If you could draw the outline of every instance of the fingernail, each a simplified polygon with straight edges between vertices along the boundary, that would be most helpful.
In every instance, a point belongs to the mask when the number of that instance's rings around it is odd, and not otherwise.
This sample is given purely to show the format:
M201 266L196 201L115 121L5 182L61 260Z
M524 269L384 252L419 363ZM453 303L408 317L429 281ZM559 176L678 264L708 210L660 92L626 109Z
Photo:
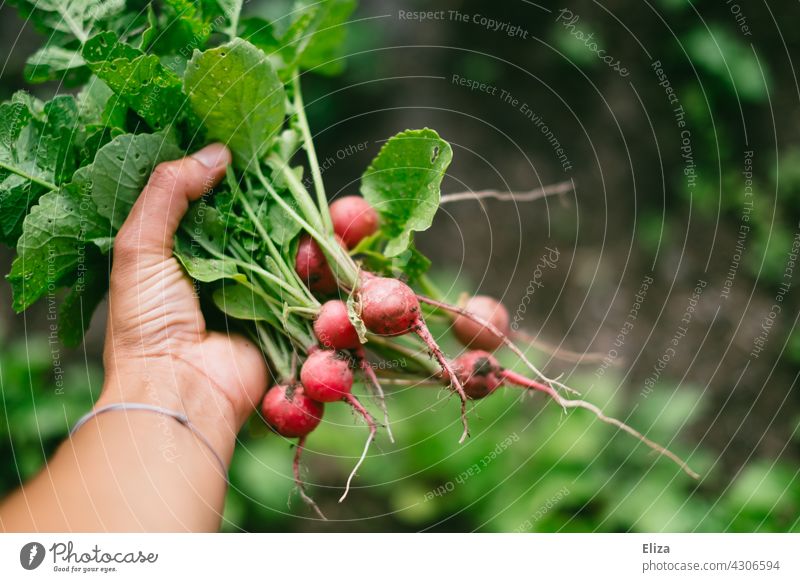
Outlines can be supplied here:
M209 145L194 153L189 156L198 161L205 166L209 168L215 168L229 164L231 160L231 156L227 147L220 143L215 143Z

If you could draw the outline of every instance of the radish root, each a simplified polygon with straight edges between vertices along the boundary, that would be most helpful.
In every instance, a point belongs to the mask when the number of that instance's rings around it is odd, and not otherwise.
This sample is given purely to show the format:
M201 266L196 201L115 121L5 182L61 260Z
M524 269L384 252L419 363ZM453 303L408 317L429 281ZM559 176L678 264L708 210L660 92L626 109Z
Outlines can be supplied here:
M458 201L469 200L478 200L490 198L502 201L512 201L521 202L534 201L548 196L567 193L574 190L574 186L572 181L565 181L524 192L519 193L511 192L502 192L494 190L486 190L475 192L465 192L442 195L440 200L440 204L445 204Z
M511 334L516 338L549 355L559 360L566 362L583 364L598 363L602 361L606 356L605 354L594 352L583 353L572 351L568 349L560 348L536 338L525 332L521 331L516 331Z
M374 371L367 360L365 351L363 347L359 347L354 350L360 367L362 371L372 387L379 406L383 414L384 424L390 441L393 445L395 442L391 429L390 422L383 389Z
M461 399L461 416L463 428L462 435L458 442L461 444L469 437L469 431L466 413L467 397L460 380L451 365L449 361L444 355L428 329L423 323L415 327L415 331L420 338L428 347L437 361L447 374L451 384Z
M543 392L547 394L563 408L582 408L590 411L602 422L615 426L633 436L656 452L670 459L688 475L694 479L699 479L700 475L691 469L686 462L664 447L649 439L628 425L614 418L606 416L597 406L583 400L575 400L565 399L551 387L529 379L510 370L504 370L500 373L508 382L522 387Z
M293 464L293 471L295 483L299 491L302 500L314 510L321 519L327 521L326 517L311 497L306 494L305 490L305 486L300 476L300 459L305 446L306 438L305 436L299 438L296 448Z
M374 440L377 430L376 425L372 417L354 395L348 393L344 398L354 409L357 412L362 416L369 427L370 432L361 455L358 461L349 476L347 480L344 492L340 498L339 503L343 502L349 493L351 482L366 457L370 444Z

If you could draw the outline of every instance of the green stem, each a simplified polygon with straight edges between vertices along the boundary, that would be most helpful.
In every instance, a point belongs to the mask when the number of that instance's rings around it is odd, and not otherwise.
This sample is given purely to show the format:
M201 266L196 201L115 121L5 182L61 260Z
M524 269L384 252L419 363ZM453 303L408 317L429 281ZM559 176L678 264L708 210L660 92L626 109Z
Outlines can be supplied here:
M294 281L298 283L297 287L303 295L305 305L319 306L319 302L314 298L300 280L296 273L291 269L288 266L261 223L257 218L256 214L249 203L244 196L240 196L240 201L246 213L254 225L267 247L268 251L287 281Z
M290 166L276 156L272 156L269 161L277 167L286 181L289 190L298 204L308 223L312 224L314 229L319 232L324 232L324 227L320 213L313 199L308 191L302 184ZM260 167L257 167L257 175L262 184L267 180Z
M237 252L238 257L230 257L223 255L219 255L218 258L222 258L226 260L231 260L233 263L258 275L264 279L269 283L276 285L293 296L293 298L304 306L308 307L312 307L304 296L296 289L280 278L246 259L246 252L243 253L244 249L237 245L236 241L230 241L231 249Z
M291 373L289 364L286 360L285 354L281 353L270 336L268 330L264 329L263 325L256 323L256 329L257 339L260 346L261 346L262 352L266 353L279 376L279 380L286 380L290 379Z
M26 173L24 171L0 161L0 168L9 171L49 190L54 190L58 189L58 186L47 181Z
M333 234L333 226L330 214L321 171L316 153L304 107L302 95L299 74L294 74L292 83L294 91L294 103L299 127L300 127L314 182L314 187L317 197L317 201L325 231L329 234Z
M260 167L256 166L256 175L271 197L317 242L328 257L333 260L334 272L343 280L346 285L353 287L356 283L358 270L355 264L346 252L337 244L333 244L332 239L321 234L318 229L314 228L304 219L284 200L278 194L263 174ZM296 177L290 170L288 173L297 181ZM300 187L305 192L301 183ZM287 173L284 168L284 176ZM287 176L287 184L290 181Z

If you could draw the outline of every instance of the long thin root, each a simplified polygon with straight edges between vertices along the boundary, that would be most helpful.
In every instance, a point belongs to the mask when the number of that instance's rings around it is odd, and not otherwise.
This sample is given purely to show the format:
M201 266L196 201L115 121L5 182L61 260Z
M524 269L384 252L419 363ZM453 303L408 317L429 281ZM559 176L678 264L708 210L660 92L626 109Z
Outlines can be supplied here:
M390 422L383 389L373 369L370 365L366 357L364 347L360 347L355 350L355 354L361 369L373 389L374 395L383 414L384 423L390 442L394 444L395 442L391 428Z
M340 498L339 503L343 502L349 493L351 482L364 460L367 454L370 444L374 440L377 430L376 424L372 417L355 396L349 394L343 399L347 402L362 416L369 427L370 431L361 456L349 476L347 480L344 492Z
M293 471L295 483L299 491L302 500L314 510L321 519L327 521L326 517L311 497L306 494L305 490L305 486L300 476L300 459L305 445L306 437L304 436L299 439L296 449L293 464Z
M572 400L564 398L550 386L531 380L510 370L503 370L502 375L509 383L546 393L563 408L582 408L590 411L602 422L615 426L633 436L658 453L670 459L676 464L688 475L694 479L699 479L700 475L691 469L686 462L664 447L649 439L628 425L614 418L606 416L596 405L582 400Z
M564 348L560 348L536 338L525 332L521 331L516 331L512 333L515 338L530 345L536 349L542 351L555 358L564 362L583 364L598 363L607 357L605 353L591 352L582 353L569 350Z
M467 397L460 380L451 365L449 361L444 355L428 329L424 324L420 324L414 329L417 334L428 347L434 357L448 376L453 387L461 399L461 416L463 428L462 435L458 442L461 444L469 437L469 431L467 419Z
M526 192L502 192L494 190L486 190L474 192L464 192L441 195L440 205L458 201L467 200L479 200L489 198L505 201L524 202L537 200L551 195L564 194L574 190L574 183L570 180L537 188Z

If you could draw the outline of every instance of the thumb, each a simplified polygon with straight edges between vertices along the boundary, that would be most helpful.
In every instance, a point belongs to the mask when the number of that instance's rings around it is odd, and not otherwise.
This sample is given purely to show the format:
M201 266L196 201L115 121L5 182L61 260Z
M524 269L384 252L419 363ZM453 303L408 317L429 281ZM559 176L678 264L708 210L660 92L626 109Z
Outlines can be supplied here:
M171 255L174 235L183 216L186 212L190 201L196 200L216 185L225 174L226 167L231 161L230 151L222 144L216 143L205 147L188 157L159 164L154 170L147 184L133 206L129 215L119 231L114 243L114 261L136 260L143 255L156 255L167 258Z

